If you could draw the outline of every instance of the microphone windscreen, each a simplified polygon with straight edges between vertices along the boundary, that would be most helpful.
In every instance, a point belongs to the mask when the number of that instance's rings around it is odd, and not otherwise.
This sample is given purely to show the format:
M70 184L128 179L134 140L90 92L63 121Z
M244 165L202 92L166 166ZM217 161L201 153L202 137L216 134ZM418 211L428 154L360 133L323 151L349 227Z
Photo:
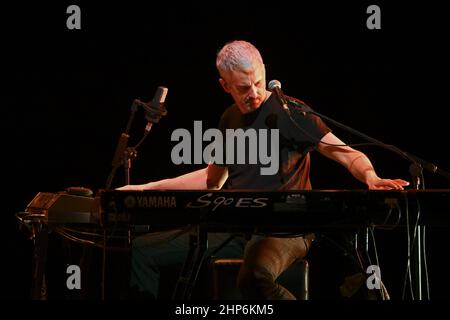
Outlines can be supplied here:
M268 85L269 90L272 91L277 87L277 88L281 89L281 85L280 81L273 79L275 80L271 80Z

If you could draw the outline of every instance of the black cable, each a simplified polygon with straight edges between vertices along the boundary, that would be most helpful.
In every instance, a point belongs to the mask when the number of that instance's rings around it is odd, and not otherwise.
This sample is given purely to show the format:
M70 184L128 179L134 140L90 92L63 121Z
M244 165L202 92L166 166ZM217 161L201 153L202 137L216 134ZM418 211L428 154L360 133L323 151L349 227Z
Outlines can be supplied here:
M406 217L407 239L407 265L405 273L403 289L402 294L402 300L405 300L406 290L406 289L408 282L408 278L409 280L411 297L414 301L414 294L412 288L411 271L410 267L411 259L411 242L410 235L409 214L409 203L407 199L405 204L406 208Z
M375 258L376 266L378 266L379 270L381 270L380 262L379 261L378 252L376 244L376 242L374 234L374 228L372 225L369 229L372 241ZM383 284L380 275L380 280L379 278L380 284L380 294L383 300L386 300L385 291L386 290Z
M355 257L351 254L349 253L347 248L344 247L331 238L323 234L316 234L317 241L323 240L327 241L346 257L349 257L351 261L355 263L360 269L361 272L365 273L367 271L364 269L364 265L361 260L357 261ZM356 249L357 256L358 252ZM360 258L358 255L358 260Z
M411 246L411 250L412 252L415 248L416 244L416 240L419 226L419 222L421 214L421 210L420 203L418 199L416 199L417 207L417 212L416 221L413 230L414 230L412 243ZM422 241L422 250L424 258L425 271L426 275L425 275L427 294L428 298L430 296L429 287L428 271L426 259L426 248L424 247L425 241L425 235L423 234L421 239L417 239L417 242ZM416 254L421 255L421 251ZM423 279L418 279L419 282ZM417 285L422 285L422 283L421 283ZM421 265L419 265L420 269ZM416 258L419 259L419 257ZM418 262L421 263L421 261Z
M397 218L395 222L392 226L388 227L385 227L385 225L387 225L389 219L392 213L393 209L394 208L390 208L389 211L382 224L382 226L378 225L374 225L375 228L383 230L392 230L399 226L401 219L402 215L402 211L400 206L397 204L396 208L398 213Z
M425 231L425 226L423 229L423 241L422 246L423 250L424 262L425 273L426 285L427 295L427 299L430 300L430 288L428 272L428 267L426 257L426 246L425 248L426 243L425 240L426 236Z

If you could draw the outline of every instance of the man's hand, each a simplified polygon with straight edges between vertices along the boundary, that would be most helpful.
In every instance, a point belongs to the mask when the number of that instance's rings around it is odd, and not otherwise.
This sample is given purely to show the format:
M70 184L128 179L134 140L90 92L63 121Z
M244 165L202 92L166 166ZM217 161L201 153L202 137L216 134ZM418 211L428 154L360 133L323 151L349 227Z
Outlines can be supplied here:
M409 182L401 179L384 179L377 177L375 177L371 179L368 179L367 184L369 189L372 190L404 190L403 186L404 187L409 185Z
M148 184L136 185L127 185L117 188L116 189L116 190L129 191L138 191L154 189L153 187L152 189L152 183L146 183Z

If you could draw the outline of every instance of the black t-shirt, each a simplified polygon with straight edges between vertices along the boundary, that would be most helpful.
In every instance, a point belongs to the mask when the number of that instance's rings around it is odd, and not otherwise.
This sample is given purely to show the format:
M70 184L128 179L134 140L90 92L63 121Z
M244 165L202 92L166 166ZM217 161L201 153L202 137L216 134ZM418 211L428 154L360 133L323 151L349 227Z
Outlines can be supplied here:
M242 114L235 103L226 109L219 122L219 128L224 134L226 129L241 129L246 130L252 128L257 130L262 129L279 129L279 144L278 173L271 175L261 175L261 168L269 166L259 163L249 165L248 161L244 164L226 163L229 175L228 182L228 189L254 189L277 190L308 190L312 188L309 177L310 163L309 151L313 150L324 135L331 131L318 116L309 114L305 115L291 108L291 114L297 125L293 123L274 95L272 94L258 109L250 113ZM270 149L268 137L268 148Z

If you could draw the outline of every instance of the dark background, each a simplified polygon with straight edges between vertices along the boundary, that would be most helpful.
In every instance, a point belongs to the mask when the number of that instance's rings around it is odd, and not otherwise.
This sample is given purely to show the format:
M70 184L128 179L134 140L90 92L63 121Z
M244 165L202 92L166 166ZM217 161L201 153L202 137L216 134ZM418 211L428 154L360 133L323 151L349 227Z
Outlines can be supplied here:
M200 167L194 166L175 166L170 159L172 131L177 128L192 129L194 120L202 120L204 127L214 127L224 109L233 101L219 86L215 62L216 51L229 40L246 39L259 47L266 64L267 80L276 79L281 81L285 93L302 99L318 111L384 142L398 146L445 169L450 169L450 156L448 152L449 123L445 114L448 107L449 64L448 35L444 9L434 5L380 4L382 30L366 29L367 5L378 3L334 4L323 2L287 4L279 1L271 4L226 1L213 4L194 2L181 4L164 1L143 6L127 2L96 5L81 2L81 30L67 30L66 25L68 3L50 5L30 4L2 7L2 65L3 88L1 113L3 178L3 265L6 288L1 294L13 298L28 298L30 282L30 243L15 221L14 213L23 209L39 191L57 192L71 186L82 186L97 190L104 187L118 138L125 128L132 102L136 97L148 102L159 85L169 87L166 105L169 114L156 125L140 149L132 170L132 183L139 183L175 176ZM391 231L379 234L378 248L385 282L397 300L403 281L405 240L402 232ZM439 228L428 230L428 239L432 297L447 298L444 261L450 247L445 235L448 230ZM313 153L312 176L313 187L319 189L356 189L365 187L338 165ZM408 179L408 163L390 152L374 147L364 147L380 176ZM449 180L425 172L426 188L450 188ZM131 143L138 141L146 124L143 115L138 112L131 135ZM349 144L362 141L332 126L336 134ZM123 185L123 176L118 174L113 186Z

